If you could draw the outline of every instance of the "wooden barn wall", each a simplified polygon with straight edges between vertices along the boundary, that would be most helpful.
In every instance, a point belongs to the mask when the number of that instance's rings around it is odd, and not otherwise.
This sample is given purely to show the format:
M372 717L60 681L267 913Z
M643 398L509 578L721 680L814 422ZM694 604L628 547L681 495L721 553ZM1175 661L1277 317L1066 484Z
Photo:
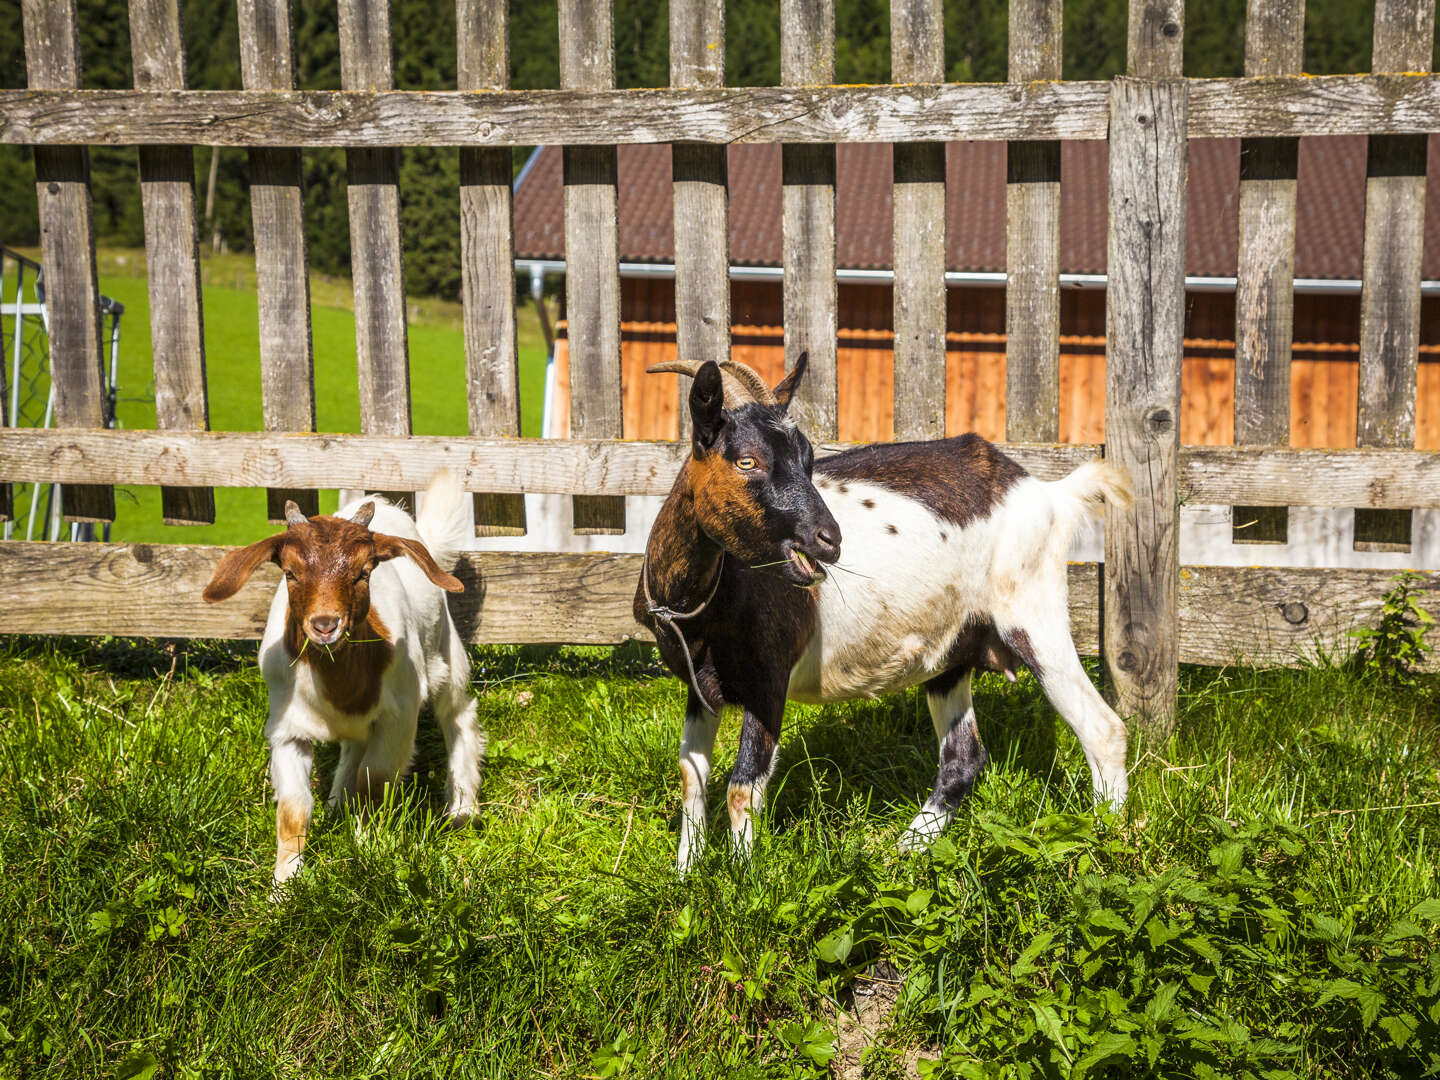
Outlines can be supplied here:
M1303 294L1295 296L1291 446L1298 448L1343 448L1356 446L1360 304L1358 296ZM1005 428L1005 290L980 287L948 290L946 434L975 431L990 439L1003 440ZM842 441L881 441L893 437L891 290L888 286L842 284L839 288L839 436ZM676 438L677 375L645 375L645 368L676 356L674 282L659 278L629 278L622 280L622 353L624 437L637 439ZM1181 440L1186 445L1227 445L1233 442L1234 298L1230 293L1191 293L1187 299L1182 387ZM1061 293L1060 442L1104 442L1104 290L1068 289ZM783 373L783 312L778 282L732 282L732 355L774 383ZM1416 448L1440 450L1440 297L1423 301L1416 425ZM568 364L563 321L557 342L556 435L568 435Z

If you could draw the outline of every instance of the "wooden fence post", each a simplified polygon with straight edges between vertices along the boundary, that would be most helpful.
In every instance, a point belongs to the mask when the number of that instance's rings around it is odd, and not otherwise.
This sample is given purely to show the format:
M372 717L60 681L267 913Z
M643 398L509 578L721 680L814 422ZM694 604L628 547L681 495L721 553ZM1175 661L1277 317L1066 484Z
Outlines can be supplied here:
M570 374L571 436L577 438L617 438L622 437L620 307L620 284L618 264L618 203L616 147L612 146L565 146L563 153L567 277L566 304ZM592 90L614 88L613 0L561 0L559 10L561 89ZM572 499L575 531L582 534L616 534L625 532L625 502L612 497L577 495Z
M1166 730L1175 713L1178 684L1178 469L1181 361L1183 330L1188 87L1179 77L1184 6L1177 0L1133 0L1130 13L1130 76L1115 80L1111 94L1107 320L1106 458L1130 472L1137 499L1132 511L1107 510L1105 528L1104 653L1121 714L1136 715L1160 731Z
M1290 437L1290 410L1298 138L1244 139L1241 145L1237 282L1235 298L1234 439L1236 445L1287 445ZM1244 74L1257 77L1300 74L1303 58L1304 0L1250 0L1247 13ZM1287 507L1236 506L1232 508L1232 538L1237 543L1284 543L1289 532Z
M946 282L946 145L942 142L896 143L893 150L894 379L894 437L898 440L937 439L945 436L947 295ZM892 81L896 83L943 83L945 78L941 0L894 0L891 6Z
M1359 447L1414 447L1420 323L1420 287L1427 170L1427 136L1422 134L1369 136L1362 278L1357 435ZM1430 71L1436 0L1376 0L1372 68L1376 72ZM1357 550L1408 551L1410 547L1412 511L1356 509L1354 544Z
M312 344L300 150L294 148L258 146L249 150L250 192L256 259L263 416L266 431L314 431L315 421ZM294 90L295 82L288 3L284 0L239 0L238 11L243 86L248 90ZM268 489L267 516L273 522L284 521L284 503L292 498L308 516L319 512L318 492L313 489Z
M62 428L104 427L100 371L102 353L88 148L75 146L36 146L35 151L36 186L41 232L55 426ZM75 0L23 0L26 65L31 89L79 89L81 80ZM62 489L62 514L71 521L108 521L114 518L113 487L69 484Z
M1061 166L1059 141L1026 141L1007 144L1006 423L1008 441L1054 442L1059 440L1059 227ZM1060 0L1011 0L1009 15L1009 81L1058 80L1062 73L1062 6Z
M139 164L143 204L157 424L163 430L209 430L209 425L192 146L139 147ZM180 90L185 89L185 57L179 0L130 0L130 29L135 89ZM163 522L170 525L207 524L215 521L213 488L168 486L161 489Z
M784 344L787 370L793 367L800 353L808 353L808 369L797 393L798 414L809 436L817 441L832 440L838 437L835 200L836 151L833 143L783 144L782 149L782 195ZM781 82L787 86L829 85L834 79L834 0L781 0Z
M726 359L731 350L731 310L729 260L727 147L721 145L677 143L672 146L672 165L674 212L676 334L677 354L684 359ZM723 0L670 0L670 82L675 87L723 87L725 82L725 10ZM690 379L678 379L678 431L681 441L688 441L690 429L688 402Z
M520 436L520 413L514 276L513 211L511 156L509 149L464 147L460 151L460 213L469 424L471 434L481 436ZM463 90L506 89L509 84L508 3L504 0L460 0L457 9L458 87ZM525 535L527 524L524 494L475 493L473 499L476 536Z

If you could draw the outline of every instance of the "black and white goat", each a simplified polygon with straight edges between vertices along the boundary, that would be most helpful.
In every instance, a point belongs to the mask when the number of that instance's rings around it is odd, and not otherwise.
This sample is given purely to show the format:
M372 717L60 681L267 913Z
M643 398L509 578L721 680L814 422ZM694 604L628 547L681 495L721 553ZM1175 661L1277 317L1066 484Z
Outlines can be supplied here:
M740 746L727 797L733 839L747 850L775 759L785 701L828 702L895 692L923 682L939 745L940 769L933 792L901 840L905 848L926 846L944 827L986 763L971 698L971 675L978 666L1012 671L1017 659L1027 665L1084 747L1096 796L1119 807L1127 794L1126 728L1086 677L1071 640L1067 599L1067 554L1075 527L1106 500L1124 507L1132 497L1124 474L1101 462L1086 463L1058 482L1040 482L984 439L971 435L934 442L878 444L814 461L811 445L786 410L805 367L802 361L772 392L753 370L735 362L671 363L652 367L691 375L692 450L652 528L634 604L635 617L654 632L665 664L689 686L680 757L683 802L679 865L686 870L704 847L707 784L721 707L743 708Z

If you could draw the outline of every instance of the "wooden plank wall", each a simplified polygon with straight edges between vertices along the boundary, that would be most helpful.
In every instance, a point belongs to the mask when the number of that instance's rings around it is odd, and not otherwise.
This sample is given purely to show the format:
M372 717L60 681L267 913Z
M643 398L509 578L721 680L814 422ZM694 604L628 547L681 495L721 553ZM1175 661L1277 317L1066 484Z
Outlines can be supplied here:
M469 427L472 436L520 436L518 349L514 289L500 286L513 280L514 247L511 154L507 149L465 147L460 150L460 227ZM504 90L509 84L508 0L459 0L457 7L458 84L461 90ZM476 536L524 535L528 526L523 494L475 493L473 501Z

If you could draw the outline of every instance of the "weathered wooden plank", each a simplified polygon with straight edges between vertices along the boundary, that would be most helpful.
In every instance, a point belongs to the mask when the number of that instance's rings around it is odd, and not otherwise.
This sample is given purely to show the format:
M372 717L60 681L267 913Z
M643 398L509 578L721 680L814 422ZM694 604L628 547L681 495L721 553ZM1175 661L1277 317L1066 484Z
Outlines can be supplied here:
M362 431L369 433L408 434L411 427L407 320L400 220L399 149L372 147L346 150L347 188ZM342 89L374 92L393 89L389 0L339 0L339 33ZM414 506L413 493L387 492L388 496Z
M199 595L228 547L179 545L51 545L19 542L0 545L0 633L97 634L255 639L261 635L280 572L267 563L235 597L220 604L206 605ZM1343 657L1355 644L1345 636L1356 625L1373 625L1379 616L1389 572L1316 568L1251 568L1185 567L1180 577L1181 660L1201 664L1304 665L1320 656ZM631 639L650 640L648 633L632 620L631 606L641 555L466 552L456 572L468 589L449 600L457 626L467 641L480 644L525 643L618 644ZM1073 637L1080 652L1093 656L1098 647L1099 567L1094 563L1070 565L1069 596ZM1431 573L1421 589L1421 602L1432 608L1440 601L1440 574ZM1440 670L1433 654L1429 669Z
M460 149L460 216L469 431L476 436L519 436L520 426L515 298L514 289L499 286L513 279L513 211L510 154L505 148L466 148ZM458 84L461 90L500 90L509 85L508 3L504 0L459 0L457 7ZM523 494L477 493L473 496L475 531L478 536L525 535L527 526Z
M1410 447L1414 445L1420 315L1421 254L1424 231L1427 139L1420 135L1372 136L1369 141L1362 279L1357 435L1358 446ZM1376 71L1429 71L1433 44L1435 0L1378 0L1375 7L1372 68ZM1409 550L1412 514L1404 510L1356 510L1354 543L1357 550Z
M0 142L45 145L196 145L313 147L416 146L608 145L671 142L729 143L1101 139L1107 132L1107 82L1037 82L1033 83L617 90L606 92L533 90L487 93L392 91L386 93L86 90L72 93L37 89L0 91ZM1191 79L1190 138L1273 137L1440 132L1440 77L1432 74L1379 74L1250 79Z
M1059 437L1059 283L1060 147L1059 142L1011 142L1007 149L1006 425L1007 439L1020 441L1057 441ZM1015 0L1009 10L1009 77L1012 83L1060 79L1062 71L1062 6L1060 0Z
M566 289L570 375L571 435L580 438L617 438L622 436L617 161L616 148L612 146L565 146L563 154L567 264ZM597 91L615 87L612 0L561 0L559 7L561 84L565 90ZM625 532L624 501L579 495L573 501L573 529L580 534L616 534Z
M301 158L297 143L290 146L254 148L249 153L251 205L256 258L263 420L267 431L313 431L315 414L307 249L304 228ZM288 3L284 0L239 0L238 9L243 84L249 90L293 91L295 83ZM318 491L271 488L267 493L267 515L271 521L283 521L285 501L293 499L306 514L318 513Z
M1174 77L1182 74L1184 13L1184 0L1133 0L1129 5L1127 56L1127 74L1134 77L1149 78Z
M207 430L209 425L195 199L193 149L185 146L139 147L139 162L144 220L157 423L162 429ZM184 89L185 59L179 0L130 0L129 20L135 85L138 90ZM161 489L163 522L173 525L214 523L213 490L201 487L183 488L168 486Z
M792 370L801 354L808 354L808 370L798 389L794 411L813 438L834 439L838 430L838 357L835 234L835 148L832 144L782 145L782 235L785 369ZM817 86L834 82L834 0L781 0L781 77L785 86Z
M943 438L946 394L945 361L946 299L945 146L938 143L899 143L894 146L893 174L894 356L893 402L894 436L898 440ZM940 0L896 0L891 6L891 77L895 83L944 83L942 10Z
M730 301L727 148L693 143L672 146L673 218L675 225L675 289L677 354L686 358L722 359L730 355L731 306ZM723 87L725 78L725 10L723 0L670 0L670 77L672 87ZM691 425L688 406L689 380L680 379L678 390L679 438L688 441Z
M1138 714L1162 730L1173 717L1177 691L1178 453L1184 283L1186 153L1185 130L1186 86L1182 80L1119 78L1114 83L1110 144L1106 388L1106 458L1130 470L1137 497L1132 511L1106 514L1105 655L1122 714Z
M158 485L169 481L199 486L270 487L321 487L412 490L423 486L438 467L450 468L470 491L654 495L667 493L688 448L670 441L555 440L434 436L395 437L335 434L0 430L0 481ZM1275 447L1182 447L1179 462L1179 485L1191 503L1440 508L1440 452L1408 450L1297 450ZM1040 479L1057 479L1101 453L1099 445L999 444L1005 453ZM850 444L816 443L817 456L823 457Z
M1298 138L1278 140L1243 140L1241 150L1234 384L1235 443L1239 445L1283 445L1289 442L1291 348L1293 328L1293 292ZM1303 58L1304 0L1250 0L1247 10L1245 72L1249 77L1299 74ZM1287 536L1288 511L1283 507L1236 506L1231 509L1234 542L1283 543Z
M35 148L36 191L38 200L55 423L57 427L75 428L104 426L99 364L101 344L88 149L49 146ZM72 90L81 86L75 0L25 0L22 6L27 74L32 88ZM62 491L62 513L71 521L104 521L114 519L114 491L102 487L68 486Z
M11 426L11 421L8 416L9 406L9 394L7 377L6 356L11 355L7 352L4 322L0 319L0 429ZM13 521L13 485L0 481L0 522ZM16 319L13 323L18 334L20 320ZM20 298L17 287L17 303Z

